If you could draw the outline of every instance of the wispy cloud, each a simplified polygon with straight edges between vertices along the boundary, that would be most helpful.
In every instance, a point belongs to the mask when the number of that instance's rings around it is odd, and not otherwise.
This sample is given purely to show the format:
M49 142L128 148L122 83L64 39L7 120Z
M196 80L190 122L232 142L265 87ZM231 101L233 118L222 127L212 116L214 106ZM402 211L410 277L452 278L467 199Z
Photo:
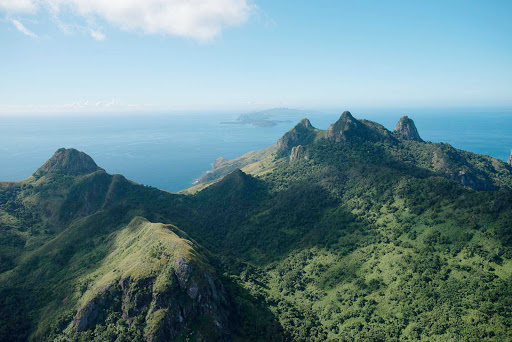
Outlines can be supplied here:
M147 34L161 34L187 37L203 41L211 40L217 36L227 27L245 23L256 6L250 4L250 0L154 0L132 1L92 0L0 0L0 10L10 13L25 13L45 9L51 16L58 16L63 12L82 17L92 22L98 19L124 30L139 30ZM96 29L89 32L94 39L101 40L106 37Z
M95 30L90 30L90 34L92 38L98 41L102 41L105 40L106 36L102 32Z
M74 102L61 104L44 104L22 105L10 105L0 104L0 116L3 114L30 113L68 113L79 112L83 113L88 112L121 112L141 110L153 110L159 108L152 105L146 104L136 104L122 103L116 99L92 101L92 100L83 99Z
M37 38L37 35L28 29L19 21L15 19L11 19L11 23L14 25L17 30L24 34L33 38Z
M39 6L38 2L34 0L0 0L0 9L7 12L24 13L31 13L36 11Z

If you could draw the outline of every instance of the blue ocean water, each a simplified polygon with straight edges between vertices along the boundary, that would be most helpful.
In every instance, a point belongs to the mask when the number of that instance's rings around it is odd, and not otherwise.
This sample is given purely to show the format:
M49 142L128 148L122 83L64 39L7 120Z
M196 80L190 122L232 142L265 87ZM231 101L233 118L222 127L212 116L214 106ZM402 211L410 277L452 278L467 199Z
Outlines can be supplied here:
M238 113L214 114L115 114L100 116L0 116L0 180L20 180L29 176L60 147L73 147L88 154L109 173L119 173L134 181L169 191L178 191L186 187L212 167L211 163L220 156L232 159L252 150L262 149L273 143L303 117L308 117L314 126L325 129L339 118L340 112L324 113L313 112L309 114L302 112L272 118L285 121L271 127L257 127L249 125L228 125L220 123L237 119ZM458 148L490 155L506 161L512 147L512 112L466 112L427 110L405 113L415 120L419 132L423 139L436 142L447 142ZM379 122L391 130L404 111L352 111L355 118L364 118Z

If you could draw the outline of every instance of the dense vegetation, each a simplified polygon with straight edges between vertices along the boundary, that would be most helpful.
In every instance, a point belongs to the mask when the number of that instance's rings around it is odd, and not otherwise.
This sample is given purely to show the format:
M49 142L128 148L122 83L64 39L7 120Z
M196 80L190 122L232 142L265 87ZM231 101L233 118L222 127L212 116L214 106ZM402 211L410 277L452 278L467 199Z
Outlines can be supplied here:
M24 340L99 340L103 341L176 340L377 341L402 340L454 341L511 340L512 334L512 168L499 160L455 149L449 145L424 142L417 136L408 136L406 132L417 132L411 119L402 120L399 135L375 123L354 118L346 112L328 131L317 130L305 119L266 152L230 162L207 179L209 186L194 195L175 195L133 183L118 175L111 176L88 161L86 173L60 161L87 158L64 150L26 181L0 183L0 339L7 341ZM84 321L84 309L92 302L95 315ZM231 171L234 165L244 166L244 171Z

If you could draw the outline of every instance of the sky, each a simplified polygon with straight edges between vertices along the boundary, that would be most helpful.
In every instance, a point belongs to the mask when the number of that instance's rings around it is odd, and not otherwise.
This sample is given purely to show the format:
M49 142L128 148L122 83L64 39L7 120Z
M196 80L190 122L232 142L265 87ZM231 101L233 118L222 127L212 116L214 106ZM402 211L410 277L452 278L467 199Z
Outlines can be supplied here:
M512 1L358 1L194 0L0 0L0 114L41 112L48 113L123 111L252 110L279 107L318 109L327 108L447 107L512 108Z

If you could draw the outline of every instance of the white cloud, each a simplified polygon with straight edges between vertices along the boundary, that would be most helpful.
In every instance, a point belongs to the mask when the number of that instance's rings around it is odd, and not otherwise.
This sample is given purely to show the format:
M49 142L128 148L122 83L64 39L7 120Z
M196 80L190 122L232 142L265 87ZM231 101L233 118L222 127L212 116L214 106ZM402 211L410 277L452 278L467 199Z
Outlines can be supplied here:
M38 3L34 0L0 0L0 10L2 10L7 12L24 13L28 13L35 12L38 7L39 7Z
M11 19L12 24L14 25L16 29L24 34L33 38L37 38L37 35L25 27L22 23L17 20L13 19Z
M64 12L83 17L89 20L100 19L124 30L140 30L148 34L163 34L194 38L200 40L209 40L220 34L225 27L242 24L247 21L254 7L248 0L0 0L0 8L12 13L34 11L41 8L48 9L52 15L58 15Z
M103 41L106 37L102 32L95 30L90 30L90 33L91 37L98 41Z

